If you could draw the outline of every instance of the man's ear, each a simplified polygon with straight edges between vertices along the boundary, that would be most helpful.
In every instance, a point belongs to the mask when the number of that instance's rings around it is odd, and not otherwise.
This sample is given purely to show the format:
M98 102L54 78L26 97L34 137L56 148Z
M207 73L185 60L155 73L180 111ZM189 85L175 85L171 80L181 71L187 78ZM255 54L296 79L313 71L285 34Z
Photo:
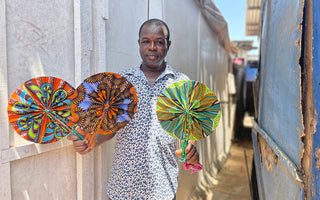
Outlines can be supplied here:
M140 47L140 39L138 39L138 43Z
M171 41L169 41L167 42L167 46L166 50L168 51L171 44Z

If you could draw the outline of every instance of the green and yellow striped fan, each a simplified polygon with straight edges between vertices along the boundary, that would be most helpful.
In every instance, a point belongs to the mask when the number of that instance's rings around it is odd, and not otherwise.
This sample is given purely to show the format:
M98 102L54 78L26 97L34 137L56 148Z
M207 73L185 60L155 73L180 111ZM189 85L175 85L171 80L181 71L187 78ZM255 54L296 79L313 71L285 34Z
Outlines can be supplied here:
M162 127L167 133L176 138L182 140L182 154L181 161L186 161L185 149L188 143L188 140L199 140L208 136L215 130L218 125L221 115L221 109L220 104L217 98L210 88L199 82L192 80L188 81L181 81L171 84L170 86L163 90L158 99L156 110L158 119Z

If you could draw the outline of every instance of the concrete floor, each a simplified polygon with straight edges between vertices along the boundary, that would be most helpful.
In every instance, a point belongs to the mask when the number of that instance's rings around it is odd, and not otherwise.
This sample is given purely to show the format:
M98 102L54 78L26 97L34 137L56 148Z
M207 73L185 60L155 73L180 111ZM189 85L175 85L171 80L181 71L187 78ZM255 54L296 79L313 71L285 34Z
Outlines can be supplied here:
M214 186L211 191L211 193L207 194L206 200L251 200L251 195L249 179L251 176L253 153L253 149L252 142L250 139L245 139L241 141L235 141L232 145L230 151L230 155L221 170L218 174L214 181L215 182ZM246 130L244 135L251 135L252 117L246 113L244 118L243 125Z
M252 145L251 141L240 141L233 143L233 144L230 150L230 155L228 159L217 176L214 181L214 186L212 189L211 193L207 194L207 200L250 200L251 198L249 179L251 175L252 164L253 152Z
M210 186L205 186L204 190L194 192L196 193L189 199L196 200L251 200L250 182L251 175L253 155L253 148L251 138L252 117L246 114L243 122L244 128L240 134L244 136L245 139L238 140L233 142L230 149L229 155L225 163L220 170L217 175L209 180Z

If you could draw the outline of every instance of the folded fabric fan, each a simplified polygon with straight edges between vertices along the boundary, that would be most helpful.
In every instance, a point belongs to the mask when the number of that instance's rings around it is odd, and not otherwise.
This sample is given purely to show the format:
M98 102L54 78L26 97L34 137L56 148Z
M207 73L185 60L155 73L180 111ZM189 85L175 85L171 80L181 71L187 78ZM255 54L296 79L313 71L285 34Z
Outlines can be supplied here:
M57 141L67 135L73 128L74 124L72 120L70 106L71 108L71 100L74 92L74 88L64 80L54 77L39 77L26 81L24 84L17 88L11 96L8 105L8 117L10 122L17 133L23 138L32 142L44 144L45 143L52 143Z
M107 134L114 133L125 126L132 118L137 108L137 104L138 100L136 92L132 84L127 79L116 73L109 73L99 73L91 76L84 80L76 90L75 97L72 101L71 111L74 120L80 128L88 134L84 137L75 130L70 134L77 135L79 140L89 139L89 145L90 147L95 134Z
M187 163L185 150L189 140L199 140L208 136L215 130L219 122L221 114L220 110L221 110L220 104L214 93L206 86L196 81L190 80L192 81L181 81L171 84L170 86L163 90L158 99L156 110L158 119L161 125L166 132L173 137L182 140L182 155L180 161L184 162L185 169L192 168L192 173L202 169L202 165L199 163L195 165L191 165Z

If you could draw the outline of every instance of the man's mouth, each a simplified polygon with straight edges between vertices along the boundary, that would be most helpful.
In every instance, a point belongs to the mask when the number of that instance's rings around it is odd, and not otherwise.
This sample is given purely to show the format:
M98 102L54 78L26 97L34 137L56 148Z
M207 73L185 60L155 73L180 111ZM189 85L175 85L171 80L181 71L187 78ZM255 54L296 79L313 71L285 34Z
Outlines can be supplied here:
M146 56L150 59L157 59L158 57L158 55L154 54L149 54Z

